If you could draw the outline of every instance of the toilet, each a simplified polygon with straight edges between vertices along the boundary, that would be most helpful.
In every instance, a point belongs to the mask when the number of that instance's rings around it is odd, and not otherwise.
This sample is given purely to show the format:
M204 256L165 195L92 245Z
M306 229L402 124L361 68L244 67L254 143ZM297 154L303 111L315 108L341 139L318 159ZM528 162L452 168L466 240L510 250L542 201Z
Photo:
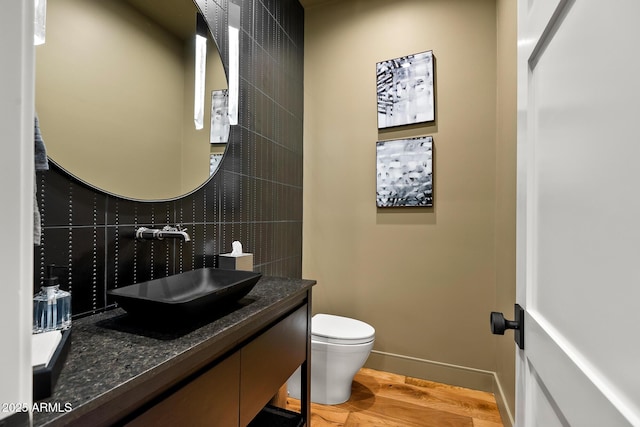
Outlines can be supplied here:
M351 388L353 377L364 364L368 357L373 347L375 335L375 329L367 323L358 320L340 316L325 314L317 314L312 317L311 332L311 391L310 400L315 403L330 405L339 404L347 401L351 394ZM288 379L287 386L289 394L292 398L300 399L301 387L300 368Z

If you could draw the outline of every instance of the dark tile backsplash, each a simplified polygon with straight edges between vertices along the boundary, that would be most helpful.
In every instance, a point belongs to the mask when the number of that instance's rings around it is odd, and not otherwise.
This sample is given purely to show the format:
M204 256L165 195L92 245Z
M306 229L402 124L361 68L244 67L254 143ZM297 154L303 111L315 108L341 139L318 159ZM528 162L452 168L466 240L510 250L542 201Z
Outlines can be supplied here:
M254 253L255 269L267 275L301 278L302 253L303 77L303 32L304 10L297 0L233 0L242 7L241 22L240 93L239 125L232 127L227 152L219 170L209 182L194 193L176 200L161 202L136 202L112 196L84 185L55 166L37 175L38 198L43 224L42 244L34 249L34 293L42 284L47 263L66 267L58 272L62 288L71 290L73 313L75 317L112 307L105 290L199 268L217 266L217 254L230 252L232 240L241 240L246 251ZM196 0L214 33L226 68L228 62L226 8L229 0ZM178 223L187 228L192 240L188 242L172 241L137 241L133 238L135 227L174 225Z

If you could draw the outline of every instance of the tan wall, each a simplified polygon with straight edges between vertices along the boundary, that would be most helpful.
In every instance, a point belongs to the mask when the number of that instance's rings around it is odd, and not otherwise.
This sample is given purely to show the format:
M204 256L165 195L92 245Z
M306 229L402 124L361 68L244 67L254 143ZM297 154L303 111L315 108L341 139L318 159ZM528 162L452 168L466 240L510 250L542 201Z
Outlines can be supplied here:
M305 173L303 276L319 280L314 292L314 311L345 315L363 320L377 328L375 351L413 358L407 367L417 376L429 361L489 371L496 370L496 343L489 329L489 312L495 309L496 293L497 129L496 100L496 0L395 0L345 0L312 7L305 10ZM375 79L375 62L432 49L436 58L437 123L383 132L377 131ZM375 144L377 140L428 134L434 136L435 204L433 209L377 209L375 203ZM393 355L374 354L368 362L391 370L398 366Z
M516 101L517 83L516 79L517 69L517 15L516 2L509 0L497 0L497 103L496 195L496 296L495 311L501 311L508 315L509 320L513 318L513 305L515 300L515 277L516 259L515 255L516 209L516 146L517 108ZM496 345L496 371L511 413L515 414L515 345L512 334L506 334L505 337L495 337Z

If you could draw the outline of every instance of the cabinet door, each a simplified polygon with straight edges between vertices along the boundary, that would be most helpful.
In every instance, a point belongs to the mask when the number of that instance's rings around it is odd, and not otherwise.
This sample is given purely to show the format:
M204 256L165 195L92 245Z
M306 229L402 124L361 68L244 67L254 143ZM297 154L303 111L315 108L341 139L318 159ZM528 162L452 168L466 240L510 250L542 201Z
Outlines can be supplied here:
M241 350L240 412L240 426L247 425L269 401L306 358L307 322L307 306L305 305L260 335Z
M179 426L202 426L211 427L215 426L226 427L238 425L240 352L236 352L232 355L172 394L136 418L127 425L144 427L151 426L157 427L162 426L172 427Z

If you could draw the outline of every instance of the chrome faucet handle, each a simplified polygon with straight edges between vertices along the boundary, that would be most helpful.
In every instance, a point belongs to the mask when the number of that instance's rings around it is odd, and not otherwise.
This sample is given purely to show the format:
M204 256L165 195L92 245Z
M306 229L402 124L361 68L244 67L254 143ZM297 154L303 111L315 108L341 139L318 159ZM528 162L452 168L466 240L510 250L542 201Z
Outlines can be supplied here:
M178 224L175 226L165 225L162 230L164 231L179 232L183 232L187 231L187 228L183 228L180 224Z

